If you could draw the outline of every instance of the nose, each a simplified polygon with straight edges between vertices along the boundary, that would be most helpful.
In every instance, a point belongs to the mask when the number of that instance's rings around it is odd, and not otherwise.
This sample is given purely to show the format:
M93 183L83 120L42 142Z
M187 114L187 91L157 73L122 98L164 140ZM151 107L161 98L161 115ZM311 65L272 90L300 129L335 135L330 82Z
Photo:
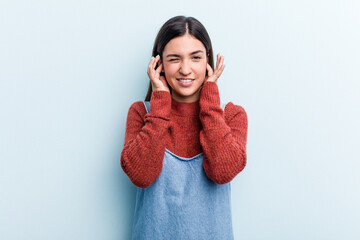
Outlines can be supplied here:
M181 74L185 76L189 75L190 73L191 75L191 68L190 64L187 60L183 60L185 61L181 61L183 62L181 63L179 71L180 73Z

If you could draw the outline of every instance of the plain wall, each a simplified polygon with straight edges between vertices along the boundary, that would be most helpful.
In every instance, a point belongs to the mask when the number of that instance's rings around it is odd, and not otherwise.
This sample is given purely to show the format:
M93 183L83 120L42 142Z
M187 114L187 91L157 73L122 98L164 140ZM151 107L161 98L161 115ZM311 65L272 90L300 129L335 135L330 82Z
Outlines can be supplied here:
M281 240L360 239L359 146L360 127L360 64L359 1L344 0L244 1L116 1L83 1L77 0L49 1L1 0L0 8L0 240L25 239L50 240L77 239L100 240L130 239L135 197L135 188L120 168L120 155L123 144L127 110L134 101L144 100L149 82L146 72L156 34L164 22L175 15L193 16L204 24L211 37L215 54L220 52L224 57L226 67L218 82L222 102L232 102L244 107L248 115L248 165L232 182L232 202L235 239L258 240L268 239Z

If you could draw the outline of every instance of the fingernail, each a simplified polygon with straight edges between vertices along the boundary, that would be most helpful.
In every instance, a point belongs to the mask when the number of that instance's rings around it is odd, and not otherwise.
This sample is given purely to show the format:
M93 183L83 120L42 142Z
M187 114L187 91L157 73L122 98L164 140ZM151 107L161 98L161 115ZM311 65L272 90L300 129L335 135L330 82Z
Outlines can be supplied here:
M149 69L151 68L150 64L149 67L148 65Z
M153 57L152 55L151 59L155 58Z
M155 56L158 57L159 57L159 55Z

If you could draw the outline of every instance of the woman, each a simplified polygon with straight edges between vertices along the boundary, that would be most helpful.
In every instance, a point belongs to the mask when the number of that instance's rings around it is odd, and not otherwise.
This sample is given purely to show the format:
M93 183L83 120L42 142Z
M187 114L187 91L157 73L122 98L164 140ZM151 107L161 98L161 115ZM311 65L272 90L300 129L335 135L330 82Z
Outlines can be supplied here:
M233 239L230 196L230 181L245 168L246 161L247 115L243 108L230 102L225 106L220 103L217 81L224 69L223 56L217 55L216 69L214 71L212 45L206 29L199 21L191 17L178 16L170 19L164 24L157 35L153 49L153 55L147 71L150 81L148 93L144 102L139 101L132 104L128 112L124 145L121 155L121 166L137 189L136 203L133 227L133 239Z

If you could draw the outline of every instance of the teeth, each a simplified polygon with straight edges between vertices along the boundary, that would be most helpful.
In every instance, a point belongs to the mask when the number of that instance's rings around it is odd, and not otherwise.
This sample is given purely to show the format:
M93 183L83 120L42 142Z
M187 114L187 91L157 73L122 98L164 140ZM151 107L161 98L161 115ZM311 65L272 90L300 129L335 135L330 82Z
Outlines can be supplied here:
M183 79L179 79L180 82L191 82L193 80Z

